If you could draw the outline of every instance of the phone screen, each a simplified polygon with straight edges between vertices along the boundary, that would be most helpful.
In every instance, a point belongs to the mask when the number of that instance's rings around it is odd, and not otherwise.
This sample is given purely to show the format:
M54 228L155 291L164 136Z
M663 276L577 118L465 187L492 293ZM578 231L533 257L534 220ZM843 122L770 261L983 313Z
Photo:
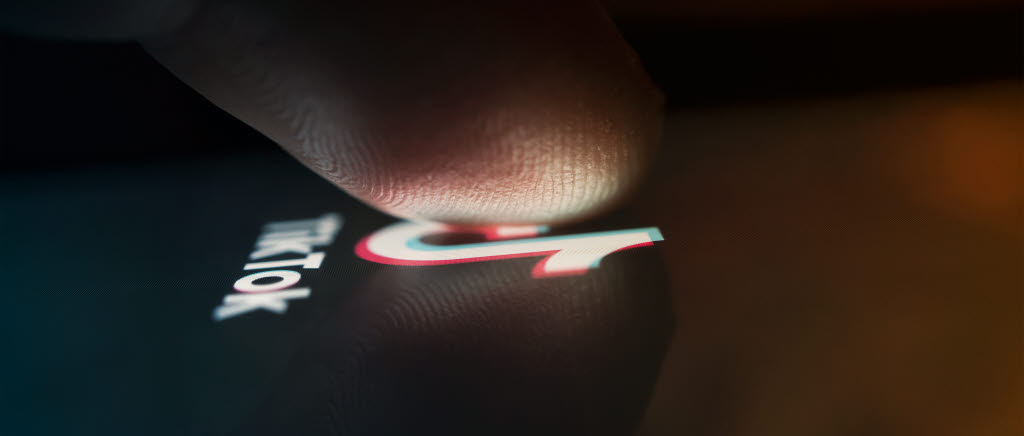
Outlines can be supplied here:
M0 238L3 242L3 283L13 301L0 329L10 345L3 390L12 421L3 424L15 434L229 434L445 433L467 431L574 431L593 421L593 433L628 432L644 410L671 325L663 268L655 245L664 238L656 227L620 216L568 228L534 226L461 228L397 220L361 204L280 151L157 163L113 164L98 168L7 173L0 180Z

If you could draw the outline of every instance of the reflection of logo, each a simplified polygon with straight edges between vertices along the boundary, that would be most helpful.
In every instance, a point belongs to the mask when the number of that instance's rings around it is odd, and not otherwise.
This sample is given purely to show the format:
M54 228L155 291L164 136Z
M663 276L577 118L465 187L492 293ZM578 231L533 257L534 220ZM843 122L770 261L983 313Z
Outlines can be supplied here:
M362 240L356 247L356 254L364 259L375 262L394 265L433 265L485 261L508 258L546 256L532 271L533 277L546 277L587 273L588 269L598 267L601 259L611 253L636 247L653 245L654 241L664 240L656 227L560 236L541 237L511 240L497 240L479 243L444 246L422 243L421 239L427 236L440 234L471 231L484 234L490 239L500 239L519 236L533 236L547 231L547 227L537 226L497 227L465 229L435 223L417 222L400 222L377 231Z
M310 294L310 288L291 288L301 280L301 272L281 268L300 267L304 269L318 269L325 256L323 252L313 252L313 248L331 244L343 224L339 214L325 214L319 218L268 223L248 258L261 261L246 263L243 270L265 270L250 274L237 280L233 286L237 292L225 296L222 304L214 310L213 319L219 321L260 309L282 314L286 311L288 304L287 300L307 298ZM282 255L295 255L296 253L305 257L281 259Z

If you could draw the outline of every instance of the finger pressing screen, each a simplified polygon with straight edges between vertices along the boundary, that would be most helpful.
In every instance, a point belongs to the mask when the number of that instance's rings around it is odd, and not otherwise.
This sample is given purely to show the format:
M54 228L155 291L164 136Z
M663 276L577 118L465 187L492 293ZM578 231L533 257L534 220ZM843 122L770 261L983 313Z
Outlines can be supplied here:
M202 94L283 146L308 167L361 200L396 216L462 223L498 222L505 223L563 222L581 219L606 209L627 194L651 156L660 128L661 96L599 5L583 1L543 4L531 2L368 2L359 4L312 0L296 2L212 2L197 11L189 23L169 35L144 41L150 53Z

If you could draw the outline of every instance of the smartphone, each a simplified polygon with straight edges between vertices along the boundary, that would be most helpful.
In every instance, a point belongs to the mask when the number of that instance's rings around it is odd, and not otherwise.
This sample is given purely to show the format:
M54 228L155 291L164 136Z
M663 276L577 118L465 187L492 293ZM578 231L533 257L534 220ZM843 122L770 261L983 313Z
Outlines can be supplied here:
M672 327L666 285L657 247L663 237L656 227L620 215L568 228L536 226L458 228L434 223L402 221L366 207L278 150L59 170L28 170L0 175L0 232L3 288L10 303L0 328L6 345L2 398L9 417L0 426L2 434L419 434L628 433L641 417Z

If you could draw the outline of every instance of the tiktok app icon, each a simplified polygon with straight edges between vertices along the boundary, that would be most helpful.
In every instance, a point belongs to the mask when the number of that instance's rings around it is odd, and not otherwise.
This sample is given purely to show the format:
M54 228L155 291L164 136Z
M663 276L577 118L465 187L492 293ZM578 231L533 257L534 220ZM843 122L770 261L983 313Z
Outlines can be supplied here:
M599 266L602 259L615 252L652 245L663 238L658 228L653 227L553 236L541 236L549 231L548 226L503 226L459 227L429 222L404 221L389 225L366 236L355 246L355 253L364 260L383 264L415 267L530 257L541 257L530 273L534 279L583 274ZM318 269L326 256L318 249L332 244L344 221L339 213L327 213L322 217L267 223L242 271L255 271L235 281L233 293L227 294L213 313L213 320L221 321L258 310L285 314L290 301L309 298L311 288L301 286L302 271ZM427 238L459 233L479 233L486 241L453 245L436 245L424 242Z

